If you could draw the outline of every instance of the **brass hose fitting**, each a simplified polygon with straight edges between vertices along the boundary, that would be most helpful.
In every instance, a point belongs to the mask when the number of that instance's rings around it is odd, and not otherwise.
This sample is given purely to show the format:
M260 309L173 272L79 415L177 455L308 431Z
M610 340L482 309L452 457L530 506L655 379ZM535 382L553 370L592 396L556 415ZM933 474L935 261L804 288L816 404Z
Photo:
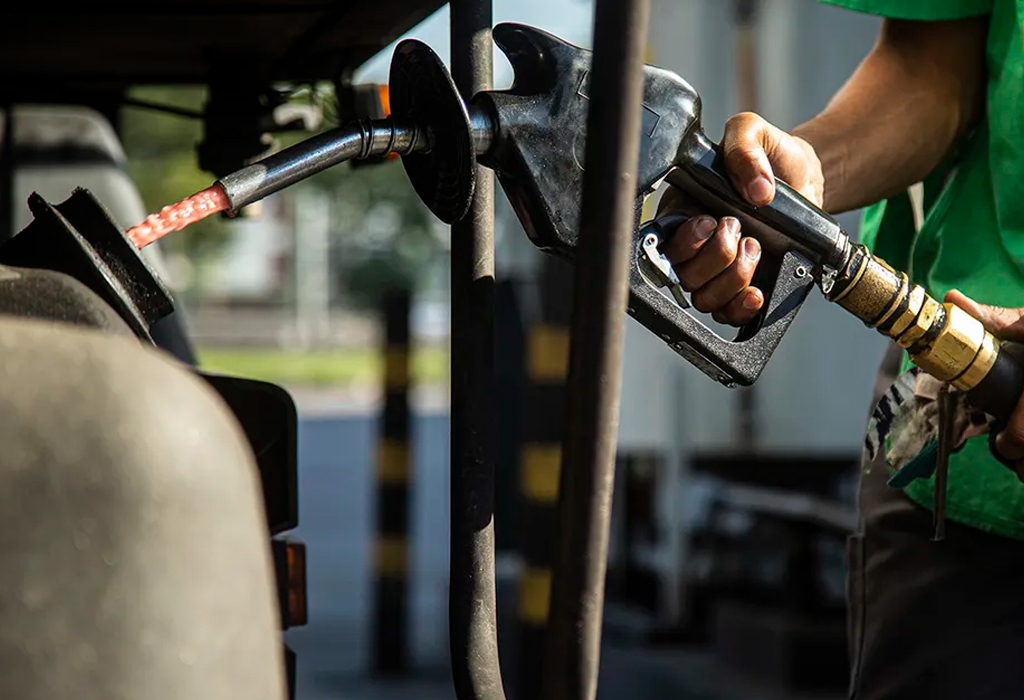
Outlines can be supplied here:
M979 321L963 310L950 303L943 304L930 297L920 285L911 284L906 274L894 270L882 260L874 256L861 244L852 244L846 265L837 275L825 297L852 313L866 324L891 338L907 351L914 364L938 379L948 382L958 389L967 392L979 386L996 364L1000 348L998 343Z

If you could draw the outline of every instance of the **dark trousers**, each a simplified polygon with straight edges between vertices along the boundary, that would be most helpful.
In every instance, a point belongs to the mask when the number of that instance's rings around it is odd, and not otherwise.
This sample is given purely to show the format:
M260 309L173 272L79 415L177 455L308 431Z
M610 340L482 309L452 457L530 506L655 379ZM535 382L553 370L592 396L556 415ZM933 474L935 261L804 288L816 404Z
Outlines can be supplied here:
M874 464L863 465L859 495L860 531L849 539L847 550L848 566L849 635L852 672L849 698L859 700L1024 700L1024 543L947 521L945 541L932 542L932 514L886 484L889 473L881 453ZM895 378L900 356L896 346L885 357L876 385L875 402Z

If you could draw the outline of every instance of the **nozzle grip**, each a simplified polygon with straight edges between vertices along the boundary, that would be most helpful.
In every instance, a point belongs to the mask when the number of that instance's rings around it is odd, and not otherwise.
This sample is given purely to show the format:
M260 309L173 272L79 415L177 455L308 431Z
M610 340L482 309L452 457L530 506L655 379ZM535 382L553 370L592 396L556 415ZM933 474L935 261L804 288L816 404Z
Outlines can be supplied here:
M966 393L972 405L994 417L998 422L1006 424L1024 393L1024 346L1017 343L1005 342L999 345L999 350L994 363L985 376L978 384Z
M634 239L630 268L628 314L657 335L678 353L709 376L725 386L751 386L760 375L815 283L810 260L797 250L786 251L779 257L762 262L761 276L772 279L762 286L766 299L765 309L755 322L740 329L735 339L727 340L678 305L658 289L658 285L643 273L644 241L652 234L663 242L668 240L680 223L679 217L665 217L640 227Z
M755 281L766 297L765 308L755 321L740 329L735 339L726 340L660 292L652 280L645 278L641 264L644 241L653 232L662 243L667 242L681 221L671 214L640 229L636 237L630 285L630 313L699 369L726 386L752 385L764 369L825 265L834 266L841 264L846 254L849 239L836 221L786 184L777 180L774 201L760 208L749 204L733 185L726 168L723 150L697 129L685 139L674 167L666 174L666 182L683 192L689 201L687 209L720 218L731 215L739 220L743 234L757 238L763 250Z
M774 199L767 205L758 207L749 203L736 188L729 177L722 148L698 132L687 139L685 147L675 166L666 175L666 182L683 192L701 212L719 218L731 216L739 220L744 234L757 238L764 249L780 256L787 250L797 249L816 264L839 265L846 252L848 238L837 221L810 202L784 182L776 178Z
M996 419L995 425L991 426L988 444L992 456L1011 471L1017 473L1017 462L1006 458L1000 453L996 445L996 437L1006 426L1010 417L1024 394L1024 345L1011 342L1003 342L997 346L999 350L994 363L984 378L974 387L966 392L971 405L984 411Z

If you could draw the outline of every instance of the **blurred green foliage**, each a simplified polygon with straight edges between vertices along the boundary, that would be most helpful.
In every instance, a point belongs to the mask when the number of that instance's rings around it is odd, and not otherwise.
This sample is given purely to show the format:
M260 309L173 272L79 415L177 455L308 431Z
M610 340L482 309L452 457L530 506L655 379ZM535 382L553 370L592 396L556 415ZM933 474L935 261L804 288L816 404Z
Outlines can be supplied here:
M336 231L342 253L337 257L333 272L350 305L359 308L376 308L388 287L399 286L415 290L422 285L431 265L443 247L434 233L434 220L413 189L400 162L392 161L365 167L342 166L323 173L324 181L316 183L334 194L337 214Z
M399 160L359 165L343 164L324 171L294 186L317 188L332 199L332 242L339 253L332 268L335 283L345 296L348 305L357 308L376 309L385 290L393 285L415 289L422 284L431 265L439 258L446 246L435 235L435 220L414 190ZM333 127L332 92L323 88L317 99L326 106L325 112ZM276 141L283 148L307 138L308 134L279 134Z
M288 350L271 348L237 348L203 347L198 349L200 366L207 372L217 372L275 383L286 386L336 386L377 384L383 379L384 359L378 349L372 347L362 348L337 348L321 351ZM449 375L449 355L445 347L417 347L410 356L411 379L416 383L434 384L445 381Z

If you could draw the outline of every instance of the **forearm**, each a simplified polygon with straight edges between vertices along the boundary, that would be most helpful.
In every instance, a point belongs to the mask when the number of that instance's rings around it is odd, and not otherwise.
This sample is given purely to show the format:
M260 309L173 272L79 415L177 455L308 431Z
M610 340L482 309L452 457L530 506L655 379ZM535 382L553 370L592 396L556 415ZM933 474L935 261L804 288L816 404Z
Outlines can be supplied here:
M898 193L927 176L945 158L956 141L984 113L985 85L984 47L987 17L953 22L886 22L875 48L820 114L793 130L792 134L810 143L821 161L824 177L824 205L827 212L840 213L865 206Z

